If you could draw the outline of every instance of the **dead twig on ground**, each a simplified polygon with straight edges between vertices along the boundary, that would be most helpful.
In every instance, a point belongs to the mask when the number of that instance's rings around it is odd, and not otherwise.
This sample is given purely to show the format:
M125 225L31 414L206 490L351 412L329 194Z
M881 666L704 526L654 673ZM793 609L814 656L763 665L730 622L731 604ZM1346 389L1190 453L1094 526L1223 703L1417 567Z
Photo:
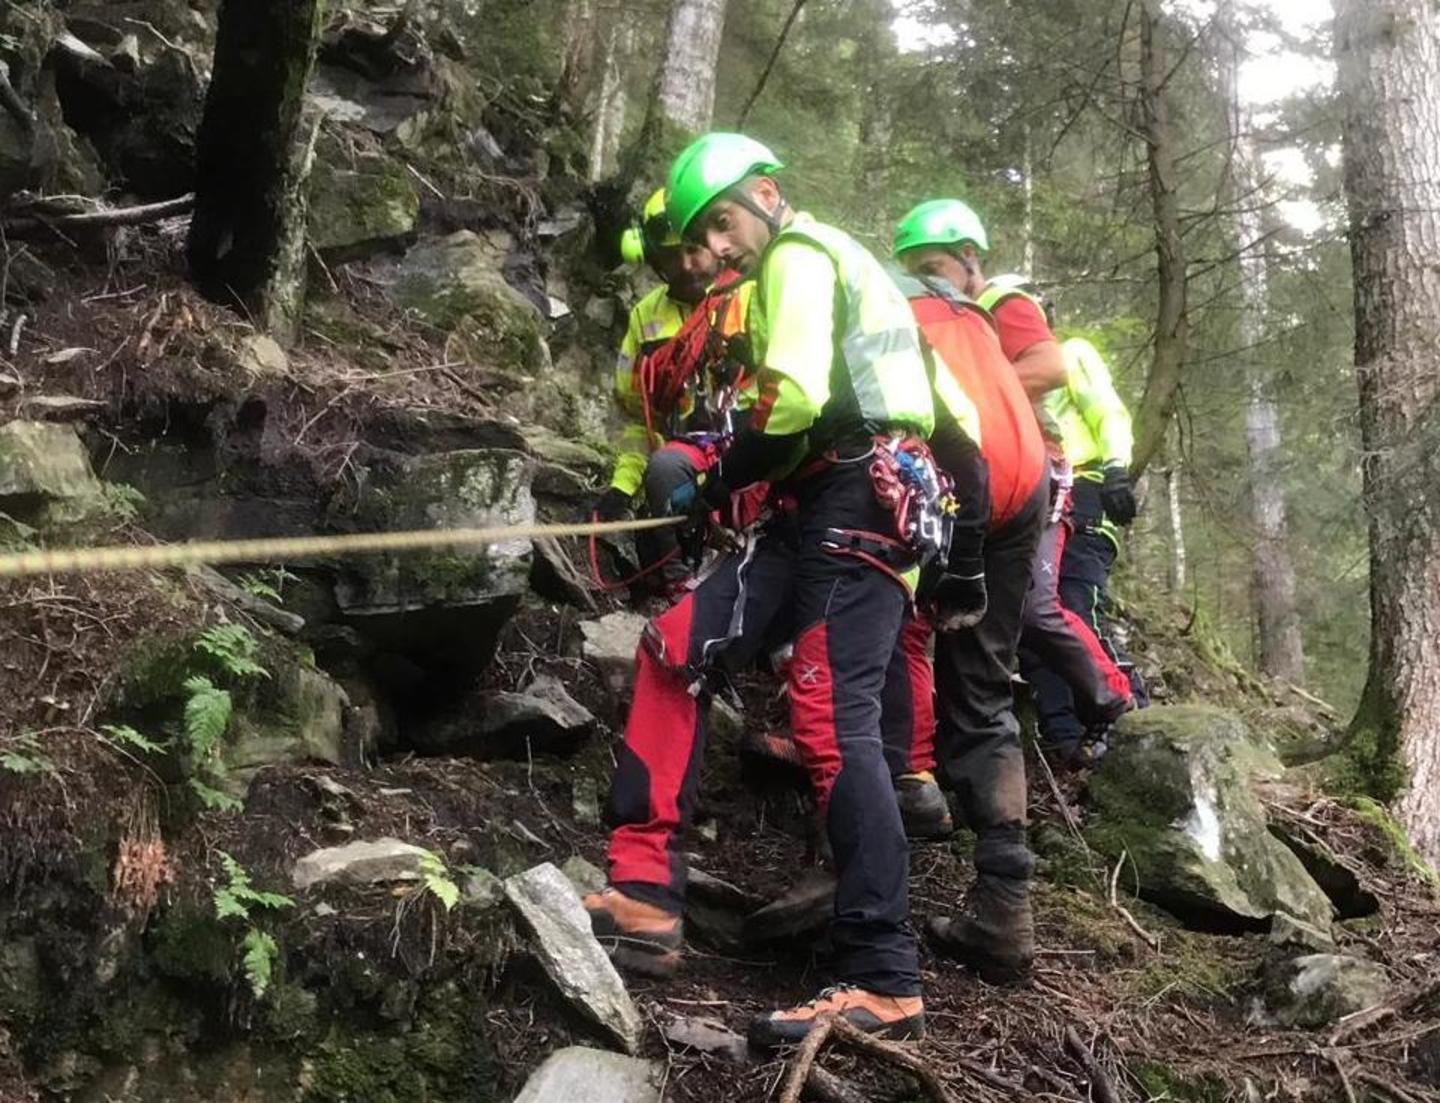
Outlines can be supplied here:
M811 1066L806 1083L812 1095L823 1103L867 1103L866 1098L857 1088L818 1065Z
M187 213L193 209L195 198L193 192L177 198L154 203L122 208L106 208L75 213L47 215L40 213L7 221L5 227L7 233L23 232L43 226L52 229L74 229L142 224Z
M1337 1047L1348 1037L1393 1016L1404 1012L1434 995L1440 994L1440 980L1436 980L1413 989L1393 1000L1351 1014L1341 1019L1328 1040L1328 1047Z
M1160 951L1160 939L1143 928L1128 909L1118 902L1118 881L1120 873L1128 857L1128 850L1123 850L1109 879L1109 902L1111 907L1124 920L1134 933L1138 936L1154 951Z
M1084 1044L1073 1027L1066 1026L1064 1034L1065 1048L1081 1066L1089 1080L1093 1097L1101 1103L1120 1103L1120 1097L1111 1079L1089 1048Z
M841 1039L860 1051L909 1072L918 1079L926 1095L937 1103L955 1103L955 1099L938 1076L922 1058L893 1043L884 1041L861 1030L842 1017L824 1014L797 1049L778 1103L798 1103L801 1092L812 1075L817 1054L829 1039Z

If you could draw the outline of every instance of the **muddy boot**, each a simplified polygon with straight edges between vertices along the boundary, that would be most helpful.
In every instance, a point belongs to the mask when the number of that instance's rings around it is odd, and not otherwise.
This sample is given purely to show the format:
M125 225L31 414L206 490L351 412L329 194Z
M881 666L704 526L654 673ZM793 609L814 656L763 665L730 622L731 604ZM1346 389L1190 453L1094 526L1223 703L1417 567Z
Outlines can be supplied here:
M895 791L907 837L918 840L936 840L948 838L953 832L954 828L949 805L930 771L901 775L895 782Z
M932 919L928 926L931 943L939 951L964 963L990 984L1005 985L1021 983L1029 977L1034 957L1034 926L1030 895L1030 881L1035 859L1026 846L1024 827L1012 825L982 831L977 839L975 859L978 876L965 896L960 915L952 919Z
M771 1049L800 1042L815 1027L821 1015L835 1015L843 1017L864 1032L891 1039L922 1039L925 1033L924 1007L922 997L898 997L871 992L848 984L822 990L814 999L792 1008L771 1012L752 1019L747 1032L749 1044L758 1049Z
M823 931L833 916L837 879L830 869L816 868L808 871L780 897L749 915L744 922L744 940L751 944L763 944Z
M656 906L629 897L612 886L600 892L587 895L582 902L590 918L594 935L618 967L643 976L664 979L673 975L680 965L683 928L681 918Z

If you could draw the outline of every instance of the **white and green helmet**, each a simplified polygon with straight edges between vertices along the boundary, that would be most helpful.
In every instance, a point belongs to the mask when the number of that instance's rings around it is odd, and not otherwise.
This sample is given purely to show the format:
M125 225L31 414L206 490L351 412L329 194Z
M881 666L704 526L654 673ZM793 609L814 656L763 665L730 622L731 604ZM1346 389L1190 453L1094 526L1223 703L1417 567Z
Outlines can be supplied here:
M936 199L919 204L903 217L897 225L894 236L894 252L897 257L910 250L926 246L955 247L971 244L980 252L988 251L988 239L980 217L966 204L956 199Z

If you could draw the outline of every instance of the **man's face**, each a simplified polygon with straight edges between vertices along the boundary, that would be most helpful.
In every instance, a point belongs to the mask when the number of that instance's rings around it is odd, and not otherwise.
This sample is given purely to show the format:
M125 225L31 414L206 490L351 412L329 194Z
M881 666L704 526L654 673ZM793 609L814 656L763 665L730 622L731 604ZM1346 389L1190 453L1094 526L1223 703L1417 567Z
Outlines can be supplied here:
M666 284L671 297L681 302L696 303L701 299L720 271L720 262L714 253L701 245L684 244L656 250L652 262L657 273Z
M725 267L733 269L747 276L755 272L772 235L768 224L738 202L723 196L711 202L697 217L688 234L705 243ZM762 177L743 185L753 203L762 210L772 213L779 207L780 195L773 181Z
M899 259L911 275L924 275L944 280L965 295L974 298L983 290L983 280L972 249L965 247L962 254L971 262L969 266L951 250L941 246L925 246L904 252Z

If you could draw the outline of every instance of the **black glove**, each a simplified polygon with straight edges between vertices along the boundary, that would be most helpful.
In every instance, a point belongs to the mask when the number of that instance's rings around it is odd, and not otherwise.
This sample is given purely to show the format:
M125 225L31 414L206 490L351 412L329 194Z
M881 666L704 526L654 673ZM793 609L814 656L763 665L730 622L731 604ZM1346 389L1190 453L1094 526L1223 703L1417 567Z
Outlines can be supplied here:
M606 489L597 499L592 510L600 522L613 522L623 519L630 513L632 505L632 496L613 486Z
M1105 514L1115 523L1121 526L1128 526L1135 518L1137 511L1137 504L1128 471L1124 465L1113 464L1105 467L1104 478L1101 490L1101 499Z
M953 556L947 569L935 582L931 590L932 616L937 632L951 632L978 625L987 611L988 599L982 560L956 560Z

